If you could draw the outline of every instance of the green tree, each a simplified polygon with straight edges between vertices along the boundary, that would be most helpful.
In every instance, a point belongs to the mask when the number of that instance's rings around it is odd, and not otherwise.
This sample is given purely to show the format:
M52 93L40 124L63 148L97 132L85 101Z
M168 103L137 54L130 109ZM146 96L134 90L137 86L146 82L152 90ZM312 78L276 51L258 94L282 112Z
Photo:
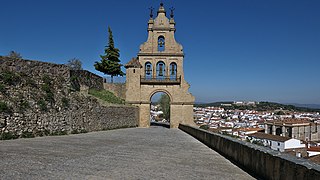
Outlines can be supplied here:
M121 69L122 64L120 64L120 58L119 60L120 52L119 54L120 50L119 49L114 47L114 42L112 32L110 27L108 27L109 39L108 46L106 46L104 55L100 55L101 59L100 63L96 61L94 65L95 69L105 74L107 74L111 76L111 82L113 82L113 77L118 75L123 76L124 74Z
M10 51L10 52L7 56L7 57L19 59L22 59L22 57L20 53L14 51Z
M163 112L163 117L167 120L169 120L170 116L170 99L168 95L164 93L165 94L162 94L158 102L159 102L161 109Z
M72 70L82 70L82 64L81 60L80 60L76 58L71 58L73 59L70 59L66 65Z
M280 111L275 112L275 115L285 115L285 112L284 112L280 110Z

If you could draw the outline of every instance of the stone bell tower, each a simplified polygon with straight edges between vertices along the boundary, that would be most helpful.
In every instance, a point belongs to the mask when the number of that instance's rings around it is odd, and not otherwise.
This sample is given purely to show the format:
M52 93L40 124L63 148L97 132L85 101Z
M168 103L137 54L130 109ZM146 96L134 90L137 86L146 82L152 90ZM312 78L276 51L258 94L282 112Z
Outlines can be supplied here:
M180 122L182 123L193 125L193 106L195 98L188 91L190 86L184 79L183 65L184 55L182 45L176 42L174 35L176 31L173 10L175 9L171 9L170 20L166 15L165 9L162 2L157 12L157 17L153 20L153 13L151 8L150 18L148 22L148 38L146 42L141 45L137 58L134 58L125 65L126 69L126 102L139 107L140 111L139 127L150 127L150 109L151 97L158 92L165 92L170 98L170 127L177 128Z

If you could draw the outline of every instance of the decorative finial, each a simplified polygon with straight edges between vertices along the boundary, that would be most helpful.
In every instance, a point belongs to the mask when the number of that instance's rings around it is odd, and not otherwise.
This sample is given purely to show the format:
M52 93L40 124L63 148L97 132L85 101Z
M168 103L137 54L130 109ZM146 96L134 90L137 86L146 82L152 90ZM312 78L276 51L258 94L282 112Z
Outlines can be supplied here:
M170 17L173 18L174 16L174 12L175 8L173 7L170 8L171 12Z
M153 12L154 8L152 7L149 8L150 12L150 18L154 17L153 16Z
M162 8L164 4L163 3L162 1L160 4L160 5Z

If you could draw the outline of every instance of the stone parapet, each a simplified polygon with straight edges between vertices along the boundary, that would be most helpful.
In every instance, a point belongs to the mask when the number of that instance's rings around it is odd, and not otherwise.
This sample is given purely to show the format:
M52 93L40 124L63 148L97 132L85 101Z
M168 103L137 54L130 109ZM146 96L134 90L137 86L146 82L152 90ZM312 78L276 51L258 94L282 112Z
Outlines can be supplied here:
M286 154L281 153L264 147L241 141L233 138L218 134L210 132L194 127L187 125L180 124L178 128L194 137L205 144L209 147L218 152L233 162L237 165L253 175L259 179L283 179L294 180L307 179L312 180L320 178L320 165L314 163L304 159L297 158L293 156Z

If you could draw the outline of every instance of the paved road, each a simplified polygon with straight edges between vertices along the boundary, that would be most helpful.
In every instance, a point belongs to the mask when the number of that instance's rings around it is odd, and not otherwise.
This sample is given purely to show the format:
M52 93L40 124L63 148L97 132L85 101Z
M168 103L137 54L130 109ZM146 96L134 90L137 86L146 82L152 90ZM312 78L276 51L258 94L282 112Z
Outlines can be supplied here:
M185 133L177 129L168 129L160 127L154 127L150 128L135 128L88 133L86 134L26 139L22 139L6 141L0 141L0 179L80 179L191 179L252 179L252 177L209 148Z

